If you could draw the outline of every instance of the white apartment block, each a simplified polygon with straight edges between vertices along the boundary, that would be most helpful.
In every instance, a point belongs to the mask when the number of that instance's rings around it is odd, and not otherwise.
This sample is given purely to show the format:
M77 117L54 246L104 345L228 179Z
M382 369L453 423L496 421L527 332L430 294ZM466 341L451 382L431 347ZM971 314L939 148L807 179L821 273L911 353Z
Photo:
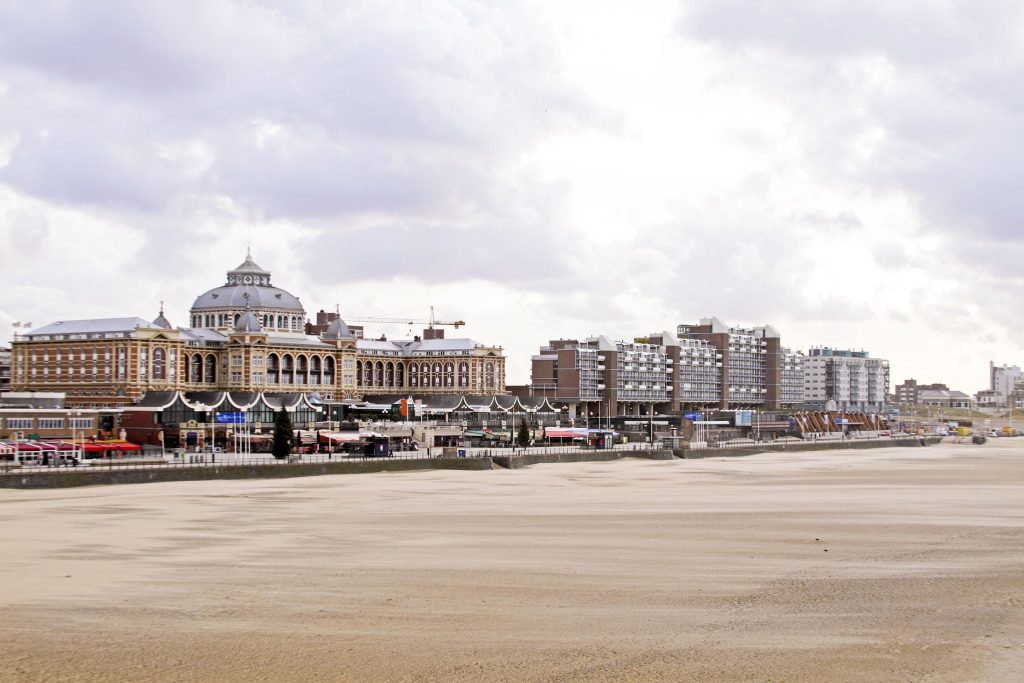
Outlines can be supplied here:
M877 413L885 410L889 391L889 365L887 360L870 358L867 352L824 348L811 348L806 360L804 375L804 406L813 409Z
M1019 366L997 365L990 361L990 383L989 390L995 393L998 406L1003 407L1008 406L1010 397L1020 383L1024 383L1024 374Z
M721 403L722 398L722 383L721 378L722 354L706 340L684 338L679 340L680 348L679 372L680 400L682 404L694 407Z
M805 400L805 368L808 357L801 351L794 352L787 348L781 348L780 353L780 391L779 402L781 406L789 407L802 405Z

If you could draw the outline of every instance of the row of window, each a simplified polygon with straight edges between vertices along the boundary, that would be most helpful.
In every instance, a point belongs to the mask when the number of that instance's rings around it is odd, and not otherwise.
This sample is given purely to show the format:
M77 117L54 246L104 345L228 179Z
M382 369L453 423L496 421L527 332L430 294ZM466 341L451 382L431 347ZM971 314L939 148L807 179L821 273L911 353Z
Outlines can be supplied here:
M408 364L377 361L356 361L356 374L357 386L370 387L405 388L407 379L409 388L422 387L455 387L470 388L470 367L468 362L459 362L457 369L454 362L417 363L413 362ZM484 363L482 383L478 380L478 388L488 390L496 389L496 370L494 361Z
M243 313L239 312L227 313L195 314L191 317L192 328L223 328L231 326L237 323ZM304 329L304 322L301 316L262 314L257 313L257 317L260 321L263 328L270 329L298 331Z
M42 417L38 418L28 417L8 417L0 421L7 430L29 430L33 429L46 430L54 430L65 429L66 421L69 428L75 430L88 430L94 427L94 418L71 418L67 421L63 418L54 418Z

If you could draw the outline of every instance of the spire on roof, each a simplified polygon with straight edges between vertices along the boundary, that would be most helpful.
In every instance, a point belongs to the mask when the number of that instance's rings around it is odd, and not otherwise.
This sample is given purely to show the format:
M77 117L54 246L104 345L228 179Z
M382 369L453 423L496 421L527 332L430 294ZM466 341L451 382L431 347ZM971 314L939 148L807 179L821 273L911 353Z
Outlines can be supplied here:
M152 323L154 327L157 327L165 329L170 329L172 326L166 318L164 314L164 301L160 301L159 315Z

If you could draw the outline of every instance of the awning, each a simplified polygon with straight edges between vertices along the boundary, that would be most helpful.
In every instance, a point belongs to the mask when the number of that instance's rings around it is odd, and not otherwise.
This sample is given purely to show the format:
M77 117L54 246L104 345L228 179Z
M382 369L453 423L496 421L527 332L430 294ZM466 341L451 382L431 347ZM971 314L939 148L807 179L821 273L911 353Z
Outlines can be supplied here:
M39 445L43 446L46 450L63 451L71 451L76 450L76 446L66 442L39 442Z
M587 434L585 429L582 433L571 430L564 430L548 428L545 432L545 436L548 438L586 438Z
M320 432L320 438L322 443L336 442L338 443L359 441L361 438L360 432Z

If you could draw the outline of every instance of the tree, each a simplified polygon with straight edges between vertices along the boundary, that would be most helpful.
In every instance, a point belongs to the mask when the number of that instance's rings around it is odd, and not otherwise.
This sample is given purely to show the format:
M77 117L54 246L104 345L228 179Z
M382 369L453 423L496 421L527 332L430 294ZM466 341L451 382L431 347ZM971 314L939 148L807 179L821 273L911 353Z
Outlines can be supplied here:
M276 413L273 440L273 447L272 452L275 458L282 459L287 458L290 454L294 436L292 423L287 411L282 408Z
M516 436L516 442L520 447L525 448L530 445L530 432L529 427L525 418L520 421L518 432Z

